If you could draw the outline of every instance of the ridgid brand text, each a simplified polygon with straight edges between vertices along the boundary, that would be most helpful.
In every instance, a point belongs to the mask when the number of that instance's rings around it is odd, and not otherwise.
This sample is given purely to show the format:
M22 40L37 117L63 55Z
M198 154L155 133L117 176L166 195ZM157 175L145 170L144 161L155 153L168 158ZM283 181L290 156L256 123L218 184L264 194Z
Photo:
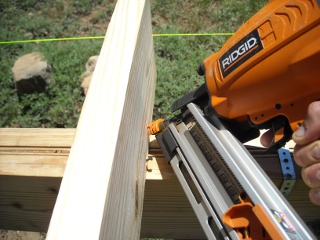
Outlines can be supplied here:
M222 68L225 69L242 56L244 55L255 46L257 45L257 39L253 37L244 43L245 44L240 45L240 47L234 51L228 56L222 60Z
M263 46L257 29L247 35L234 45L226 52L219 58L220 69L223 77L225 78L226 77L236 69L243 64L252 57L263 49Z

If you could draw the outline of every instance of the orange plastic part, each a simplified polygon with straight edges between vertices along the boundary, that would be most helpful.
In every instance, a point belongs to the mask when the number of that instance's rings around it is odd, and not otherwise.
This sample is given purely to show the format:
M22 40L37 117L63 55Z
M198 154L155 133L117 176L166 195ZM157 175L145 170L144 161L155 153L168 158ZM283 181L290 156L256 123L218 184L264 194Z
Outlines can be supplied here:
M252 209L255 214L263 225L266 230L273 240L274 239L284 239L279 232L275 227L275 225L271 222L269 218L266 214L266 213L261 206L262 205L257 205Z
M164 119L161 119L161 118L151 123L147 126L148 135L153 135L163 130L163 125Z
M315 0L306 1L290 0L271 1L240 28L226 43L221 50L204 60L205 76L212 106L218 114L226 118L240 121L249 117L252 122L259 125L268 121L279 115L286 116L293 131L297 129L305 115L309 104L313 101L318 100L320 95L320 86L319 82L320 70L319 64L320 60L320 10L319 3Z
M236 231L240 239L247 240L259 240L280 239L284 239L264 211L260 205L254 205L248 197L244 199L239 197L241 203L231 206L228 211L224 214L222 219L225 224L230 227Z

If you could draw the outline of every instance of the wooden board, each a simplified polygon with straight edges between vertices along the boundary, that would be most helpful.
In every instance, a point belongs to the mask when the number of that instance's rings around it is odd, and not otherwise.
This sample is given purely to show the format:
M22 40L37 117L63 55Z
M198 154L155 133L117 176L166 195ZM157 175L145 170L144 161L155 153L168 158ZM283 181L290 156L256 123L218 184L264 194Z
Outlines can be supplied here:
M38 177L26 176L0 175L0 229L42 232L47 232L49 223L59 190L62 178L63 177Z
M152 180L147 180L145 190L144 207L141 226L141 237L150 238L179 239L207 239L191 206L178 180L176 179Z
M63 129L27 128L23 129L19 128L2 128L0 131L0 175L17 176L44 177L56 177L61 178L63 175L75 133L75 129Z
M60 142L57 136L60 129L38 129L37 134L28 140L30 146L25 148L22 139L28 139L31 129L12 129L0 129L0 138L6 138L13 142L23 143L19 146L0 146L0 228L46 232L58 192L63 172L65 165L59 163L60 156L56 154ZM141 228L141 237L185 239L200 239L204 237L202 230L185 195L170 166L165 159L156 140L152 139L149 146L150 159L147 163L146 174L146 181ZM303 219L307 222L311 220L319 219L318 208L310 203L307 196L308 189L299 176L293 192L289 197L290 202ZM278 187L281 185L282 179L279 161L274 154L265 154L262 149L250 147L251 151L262 166L268 173ZM70 137L64 148L64 157L65 159L74 138ZM16 162L24 162L18 165L7 160L13 156ZM75 129L69 129L68 136L74 134ZM46 135L46 141L38 141ZM32 147L33 143L38 143L38 147ZM296 173L298 174L300 170L297 166ZM1 169L7 169L6 173ZM33 154L32 149L37 151ZM60 134L61 139L65 138Z
M50 223L48 232L47 239L135 239L139 237L143 202L145 179L145 166L148 144L146 126L151 120L156 76L149 1L127 0L118 0L110 23L107 32L80 117L74 141L72 146L57 200Z
M41 128L37 129L31 128L25 129L4 128L0 130L0 228L5 229L24 230L28 231L47 232L49 223L58 193L65 168L75 133L75 129L47 129Z
M74 140L75 129L65 128L48 129L40 128L24 128L21 133L21 128L0 128L0 146L3 147L35 147L42 146L49 147L52 145L56 148L70 147L70 143Z

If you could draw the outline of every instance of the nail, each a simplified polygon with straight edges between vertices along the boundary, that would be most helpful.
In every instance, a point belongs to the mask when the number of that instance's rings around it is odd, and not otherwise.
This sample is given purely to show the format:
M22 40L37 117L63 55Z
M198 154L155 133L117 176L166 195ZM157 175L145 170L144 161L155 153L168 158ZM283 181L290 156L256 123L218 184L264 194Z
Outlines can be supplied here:
M305 134L305 128L302 124L295 133L294 133L296 137L303 137Z
M319 160L320 158L320 151L318 146L316 146L318 145L314 146L311 152L311 156L316 159Z

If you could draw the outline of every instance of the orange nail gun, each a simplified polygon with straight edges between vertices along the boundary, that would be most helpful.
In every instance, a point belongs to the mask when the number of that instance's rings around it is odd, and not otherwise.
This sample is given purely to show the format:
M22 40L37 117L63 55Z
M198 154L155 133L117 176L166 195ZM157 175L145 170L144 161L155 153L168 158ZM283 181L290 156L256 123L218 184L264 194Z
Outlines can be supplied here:
M280 189L277 188L242 143L259 136L260 129L272 129L275 136L267 150L271 151L279 148L291 138L292 132L296 130L303 119L309 103L320 99L320 84L319 79L320 73L320 0L271 0L267 5L241 27L226 43L221 50L205 59L198 69L199 75L204 75L205 83L174 102L171 111L181 110L175 117L167 120L159 119L148 126L148 134L155 134L163 153L178 179L208 239L319 239L319 235L315 236L316 231L311 231L285 197L289 195L295 181L295 172L289 150L278 149L280 162L291 162L282 168L284 180Z
M259 136L259 129L272 129L275 137L268 150L274 150L282 146L291 138L292 132L296 130L304 117L308 104L320 98L320 84L319 80L320 72L320 16L319 1L304 1L272 0L248 21L225 43L221 50L205 59L198 69L198 73L205 76L205 84L175 101L172 106L172 111L185 108L188 103L192 102L198 104L209 118L213 116L218 117L225 127L229 130L242 142L250 140Z

